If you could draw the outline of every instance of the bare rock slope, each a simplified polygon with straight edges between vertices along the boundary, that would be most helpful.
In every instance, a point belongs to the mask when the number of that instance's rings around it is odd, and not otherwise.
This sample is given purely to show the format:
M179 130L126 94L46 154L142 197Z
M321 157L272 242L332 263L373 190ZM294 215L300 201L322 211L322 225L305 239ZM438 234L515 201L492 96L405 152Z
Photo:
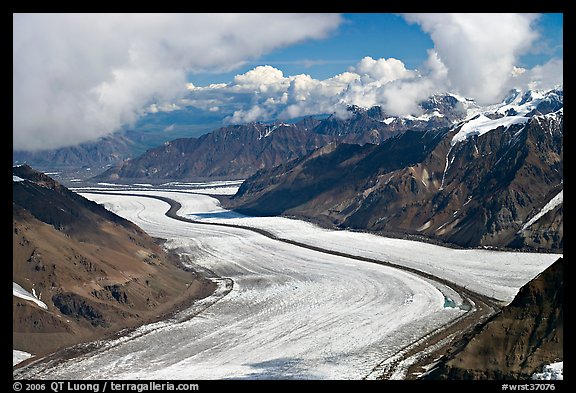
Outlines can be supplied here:
M123 328L142 324L197 298L205 297L213 291L214 285L194 272L183 270L176 256L167 254L159 244L134 224L110 212L103 207L72 192L49 177L26 166L13 168L13 281L47 305L46 310L36 302L13 296L13 348L39 355L46 354L64 346L96 338Z

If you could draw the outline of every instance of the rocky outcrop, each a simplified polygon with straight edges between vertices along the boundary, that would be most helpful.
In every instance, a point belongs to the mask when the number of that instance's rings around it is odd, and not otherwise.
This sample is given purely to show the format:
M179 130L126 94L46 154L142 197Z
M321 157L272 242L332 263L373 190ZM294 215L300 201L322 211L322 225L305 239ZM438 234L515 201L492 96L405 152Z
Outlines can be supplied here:
M563 307L564 287L563 283L564 261L560 259L520 289L515 299L498 314L474 333L470 334L432 370L426 375L424 379L528 379L545 365L563 360Z
M104 319L102 313L98 310L98 306L93 305L90 301L74 293L66 292L68 293L59 293L53 296L52 299L54 306L58 308L62 314L79 320L82 319L86 320L93 326L101 326L106 327L107 323Z

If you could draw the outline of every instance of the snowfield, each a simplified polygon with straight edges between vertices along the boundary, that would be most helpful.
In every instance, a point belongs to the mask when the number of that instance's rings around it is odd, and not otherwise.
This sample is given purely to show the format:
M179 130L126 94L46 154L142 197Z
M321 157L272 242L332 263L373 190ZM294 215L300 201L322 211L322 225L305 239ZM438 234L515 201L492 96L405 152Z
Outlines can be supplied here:
M501 127L507 128L515 124L522 124L528 122L529 117L517 116L508 116L497 119L491 119L480 113L477 117L467 121L461 128L459 132L452 138L451 145L453 146L458 143L464 141L473 135L480 136L486 133Z

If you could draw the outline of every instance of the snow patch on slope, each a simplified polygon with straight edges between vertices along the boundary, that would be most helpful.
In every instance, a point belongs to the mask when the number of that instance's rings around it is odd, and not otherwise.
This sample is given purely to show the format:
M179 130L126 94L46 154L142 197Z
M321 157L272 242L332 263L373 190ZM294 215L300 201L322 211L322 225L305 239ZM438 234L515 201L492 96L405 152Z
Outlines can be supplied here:
M563 189L554 197L534 216L526 223L522 226L521 231L528 228L542 217L547 213L552 210L559 205L563 203Z
M507 128L515 124L522 124L527 122L531 118L519 116L509 116L496 119L491 119L482 114L481 114L467 122L461 127L459 132L452 138L451 145L452 146L467 139L472 136L480 136L499 127Z
M14 366L33 356L35 356L27 352L22 351L13 349L13 366Z
M25 180L25 179L19 177L15 175L13 175L13 182L21 182Z
M18 284L14 282L13 283L13 296L15 296L21 298L25 300L31 301L35 303L39 306L45 309L48 309L47 305L43 302L38 299L34 295L27 291Z

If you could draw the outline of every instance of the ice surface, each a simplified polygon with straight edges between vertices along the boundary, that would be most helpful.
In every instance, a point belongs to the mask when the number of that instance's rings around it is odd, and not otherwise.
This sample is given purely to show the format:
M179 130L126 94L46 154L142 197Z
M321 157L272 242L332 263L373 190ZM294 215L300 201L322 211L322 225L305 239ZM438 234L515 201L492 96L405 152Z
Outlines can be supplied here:
M533 380L563 380L563 361L559 362L544 366L542 373L535 373L531 376Z
M376 364L400 351L404 347L463 313L460 309L444 308L444 296L433 283L413 274L388 267L323 253L276 241L253 232L242 229L192 224L173 220L163 215L169 207L164 202L147 198L110 195L84 194L88 198L111 207L113 211L136 223L153 236L168 239L166 245L190 256L192 264L199 265L234 281L233 291L197 316L184 322L166 322L145 334L111 343L99 351L32 372L24 375L51 379L66 378L83 379L97 375L101 378L128 379L223 379L229 378L252 379L359 379L369 374ZM200 194L189 199L187 193L168 193L172 198L184 203L188 211L199 215L219 211L212 198Z
M178 190L182 192L202 194L221 195L234 195L238 190L244 180L233 180L229 181L225 180L224 181L204 182L168 182L160 185L159 187L163 189L174 190ZM146 183L138 183L131 185L125 184L97 183L98 187L70 187L70 189L76 192L91 191L110 191L111 186L118 190L131 191L141 190L142 186L145 189L150 189L153 185Z
M27 359L33 356L35 356L27 352L22 351L13 349L13 366L14 366Z
M164 191L142 191L141 194L151 195L156 194L176 200L182 204L182 208L177 214L188 218L210 222L222 222L264 229L279 237L354 255L386 261L414 268L442 277L480 293L508 302L513 299L520 287L544 270L562 255L558 254L507 252L479 249L458 250L431 244L407 240L388 238L372 234L342 230L328 230L304 221L280 217L249 217L223 209L217 199L208 196ZM93 198L92 194L85 197Z
M47 305L43 302L38 299L34 295L27 291L18 284L14 282L13 283L13 296L15 296L21 298L25 300L31 301L35 303L39 306L45 309L48 309Z
M153 236L167 239L167 246L189 256L191 265L210 269L221 277L233 279L234 287L229 294L195 317L184 322L168 321L142 327L137 334L108 342L95 352L67 361L20 371L17 377L85 379L97 375L101 378L128 379L359 379L369 375L376 365L397 355L402 349L463 313L459 308L444 307L446 297L462 302L449 288L401 270L315 251L280 242L243 229L192 224L173 220L165 216L168 205L162 201L140 197L86 193L86 197L107 206L118 214L136 223ZM329 249L414 267L448 279L490 296L511 300L519 288L555 260L558 255L496 252L484 250L455 250L418 242L386 238L364 233L327 230L302 221L275 217L247 217L222 209L217 200L208 196L190 193L148 190L137 193L170 197L182 203L181 215L208 222L227 222L265 229L281 237Z

